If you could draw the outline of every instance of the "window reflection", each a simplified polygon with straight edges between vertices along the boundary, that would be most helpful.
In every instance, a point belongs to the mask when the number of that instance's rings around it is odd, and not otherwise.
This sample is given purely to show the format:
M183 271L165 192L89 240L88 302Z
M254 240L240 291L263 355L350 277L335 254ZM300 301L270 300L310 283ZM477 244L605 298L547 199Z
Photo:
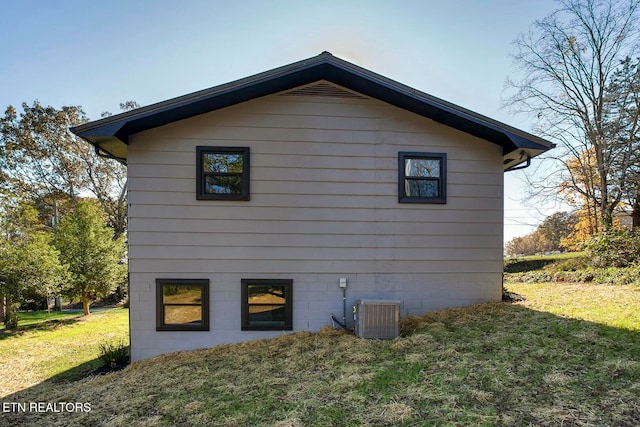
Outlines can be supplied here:
M436 159L405 159L405 176L418 177L423 177L436 178L440 176L440 161Z
M243 158L241 154L210 153L204 153L203 163L204 171L206 172L221 173L241 173L243 170Z

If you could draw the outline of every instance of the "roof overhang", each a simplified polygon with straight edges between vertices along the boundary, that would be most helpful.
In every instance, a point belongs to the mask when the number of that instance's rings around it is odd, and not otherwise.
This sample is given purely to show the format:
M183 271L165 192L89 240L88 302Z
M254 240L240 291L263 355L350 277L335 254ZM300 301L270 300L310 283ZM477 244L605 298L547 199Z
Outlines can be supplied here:
M98 153L126 162L128 144L130 135L177 121L268 95L284 91L321 80L325 80L433 120L503 147L504 170L511 169L554 147L551 142L412 88L331 55L326 51L318 56L235 81L77 126L71 129L73 133L95 146Z

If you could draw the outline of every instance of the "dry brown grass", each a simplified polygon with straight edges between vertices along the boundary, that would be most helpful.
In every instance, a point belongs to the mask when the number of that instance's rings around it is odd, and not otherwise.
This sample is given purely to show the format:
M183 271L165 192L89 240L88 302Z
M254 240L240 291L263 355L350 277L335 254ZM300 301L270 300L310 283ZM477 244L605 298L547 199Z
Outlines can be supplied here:
M92 412L71 414L4 414L8 422L18 425L67 425L145 426L204 425L229 426L344 426L493 425L640 426L640 342L638 329L607 325L607 320L576 318L552 313L556 309L536 296L551 291L543 286L537 290L517 289L528 297L525 304L496 303L432 313L423 317L403 319L404 337L389 341L362 340L343 332L325 329L318 333L301 332L272 339L190 352L176 353L138 362L119 372L62 385L45 382L7 397L12 401L68 401L91 402ZM582 290L571 288L574 300L591 293L594 310L622 295L586 287ZM637 294L631 289L624 295L629 304L640 305ZM570 304L561 297L556 297L559 304Z

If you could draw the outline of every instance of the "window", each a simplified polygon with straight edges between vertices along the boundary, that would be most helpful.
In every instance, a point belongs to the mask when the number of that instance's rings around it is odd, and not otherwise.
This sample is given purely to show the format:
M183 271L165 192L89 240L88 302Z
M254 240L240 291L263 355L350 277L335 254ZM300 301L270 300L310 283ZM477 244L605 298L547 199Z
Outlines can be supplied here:
M399 202L404 203L446 203L446 153L430 153L400 152L398 157L399 161Z
M292 280L268 279L242 279L241 283L242 289L242 330L292 330Z
M209 331L209 279L156 279L156 297L157 301L156 312L156 331L172 330L186 331L188 330Z
M250 150L248 147L209 147L197 146L197 175L196 179L197 189L196 195L198 200L249 200L249 175L250 167L249 162L250 158L249 154Z

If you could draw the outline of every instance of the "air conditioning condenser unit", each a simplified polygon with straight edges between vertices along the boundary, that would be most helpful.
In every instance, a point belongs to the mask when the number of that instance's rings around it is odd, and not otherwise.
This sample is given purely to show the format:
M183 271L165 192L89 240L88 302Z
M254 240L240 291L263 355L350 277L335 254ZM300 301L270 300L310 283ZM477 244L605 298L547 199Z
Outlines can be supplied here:
M398 337L400 333L400 327L399 323L400 317L400 301L394 300L380 300L364 299L356 301L354 308L355 332L357 336L362 338L383 339L392 339Z

